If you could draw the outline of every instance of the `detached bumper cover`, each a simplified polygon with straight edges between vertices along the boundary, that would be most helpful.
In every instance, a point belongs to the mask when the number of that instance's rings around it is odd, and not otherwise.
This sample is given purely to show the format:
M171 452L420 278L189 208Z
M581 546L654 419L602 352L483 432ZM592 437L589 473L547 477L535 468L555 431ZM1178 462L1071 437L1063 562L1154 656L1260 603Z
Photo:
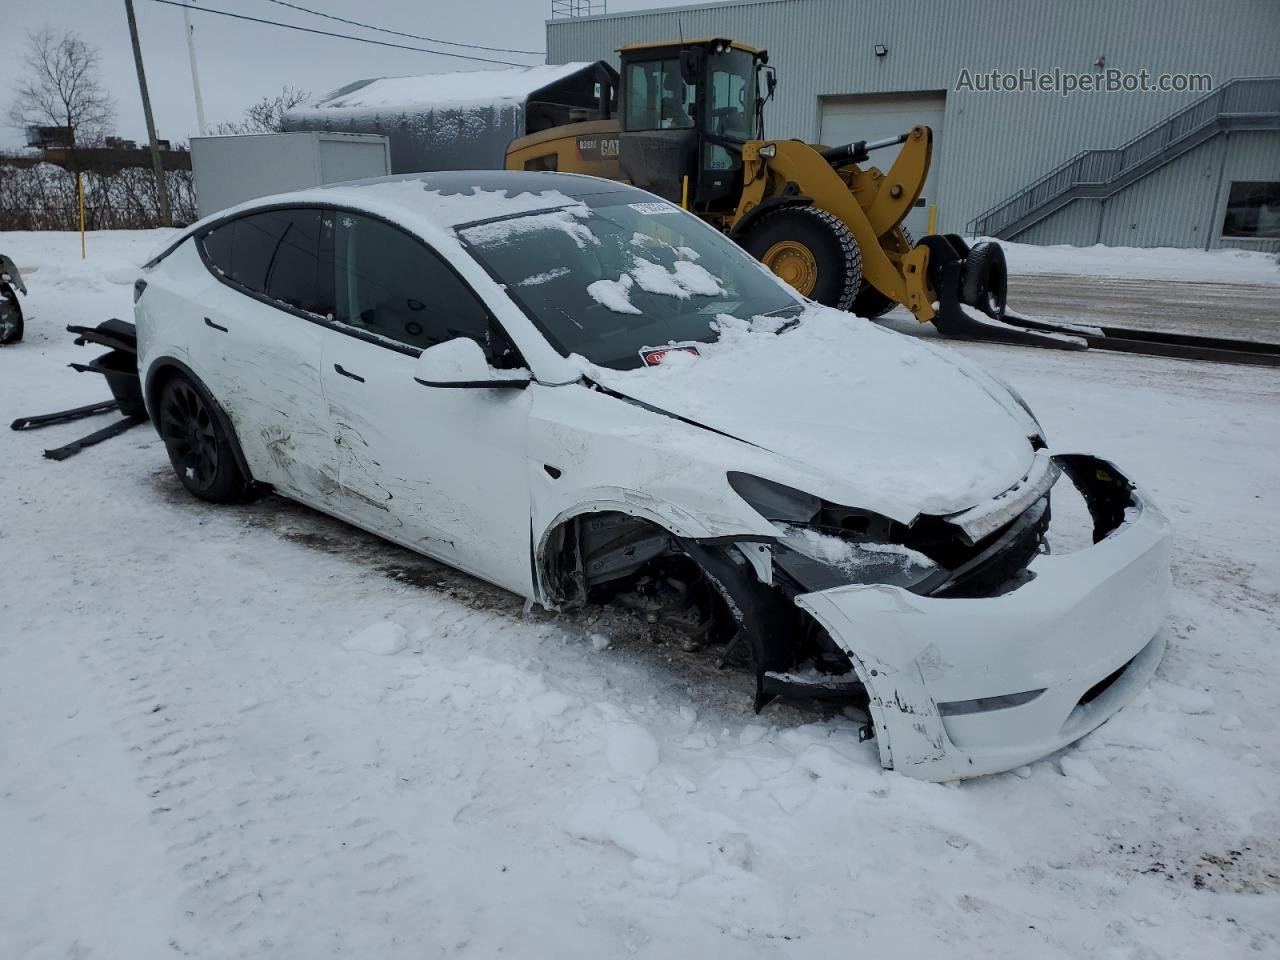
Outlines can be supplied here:
M888 585L848 585L796 597L797 604L810 612L850 656L868 691L882 764L923 780L948 780L1004 771L1050 754L1094 729L1134 698L1153 674L1165 648L1160 628L1169 606L1171 528L1166 518L1111 463L1079 455L1056 458L1088 501L1101 539L1089 548L1068 555L1037 555L1027 567L1034 578L1002 596L972 599L927 597Z

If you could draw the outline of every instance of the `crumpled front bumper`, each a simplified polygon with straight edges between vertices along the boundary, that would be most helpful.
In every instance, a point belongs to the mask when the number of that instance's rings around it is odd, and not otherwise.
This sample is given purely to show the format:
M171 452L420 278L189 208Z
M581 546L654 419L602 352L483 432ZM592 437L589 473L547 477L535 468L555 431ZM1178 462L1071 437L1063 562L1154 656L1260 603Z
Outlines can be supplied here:
M1122 521L1091 547L1065 555L1037 555L1028 566L1034 578L1002 596L971 599L920 596L898 587L874 584L849 585L798 596L795 602L810 612L849 655L868 692L882 763L912 777L941 781L1004 771L1047 755L1090 732L1133 699L1152 676L1165 648L1159 631L1169 606L1171 526L1162 513L1109 462L1079 456L1072 480L1089 501L1088 478L1081 478L1080 464L1109 482L1122 481L1128 494Z

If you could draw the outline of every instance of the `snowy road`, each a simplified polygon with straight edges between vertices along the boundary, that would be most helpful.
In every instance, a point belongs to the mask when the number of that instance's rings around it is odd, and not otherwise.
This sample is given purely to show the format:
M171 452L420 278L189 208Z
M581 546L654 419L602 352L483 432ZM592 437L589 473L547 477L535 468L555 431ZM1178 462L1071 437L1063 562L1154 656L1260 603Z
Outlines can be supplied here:
M1115 459L1147 488L1179 526L1168 654L1150 691L1078 746L1015 773L944 787L885 773L851 720L783 706L752 716L742 675L691 670L676 655L584 617L522 614L519 600L274 498L247 507L213 508L183 495L151 428L140 428L60 464L39 452L89 431L84 423L2 437L0 451L0 565L0 958L357 958L731 955L818 958L877 952L890 956L1172 958L1280 955L1280 645L1280 481L1280 380L1273 371L1099 354L1073 355L966 344L963 348L1019 388L1039 413L1056 450L1087 449ZM66 323L130 315L131 280L157 233L90 237L91 260L80 263L76 237L0 234L0 250L31 266L28 340L0 353L0 420L99 399L105 386L64 367L94 355L61 332Z

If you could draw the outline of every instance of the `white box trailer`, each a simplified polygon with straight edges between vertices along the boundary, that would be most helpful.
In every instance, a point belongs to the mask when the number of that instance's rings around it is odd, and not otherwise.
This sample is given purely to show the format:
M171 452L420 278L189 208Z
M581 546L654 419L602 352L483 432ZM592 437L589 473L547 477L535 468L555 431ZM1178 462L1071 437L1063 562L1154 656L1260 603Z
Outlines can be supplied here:
M191 154L198 210L201 217L241 202L277 193L341 181L389 175L391 171L389 142L387 136L323 131L201 137L191 138Z

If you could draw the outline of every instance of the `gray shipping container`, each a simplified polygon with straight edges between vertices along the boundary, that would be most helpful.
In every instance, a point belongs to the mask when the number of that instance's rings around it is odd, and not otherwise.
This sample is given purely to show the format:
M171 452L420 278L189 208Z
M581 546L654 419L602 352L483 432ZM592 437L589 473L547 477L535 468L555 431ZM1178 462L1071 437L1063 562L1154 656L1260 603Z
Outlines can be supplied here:
M201 217L241 202L283 192L348 180L389 175L391 171L389 141L381 135L310 131L266 134L201 137L191 138L191 151L198 210Z

